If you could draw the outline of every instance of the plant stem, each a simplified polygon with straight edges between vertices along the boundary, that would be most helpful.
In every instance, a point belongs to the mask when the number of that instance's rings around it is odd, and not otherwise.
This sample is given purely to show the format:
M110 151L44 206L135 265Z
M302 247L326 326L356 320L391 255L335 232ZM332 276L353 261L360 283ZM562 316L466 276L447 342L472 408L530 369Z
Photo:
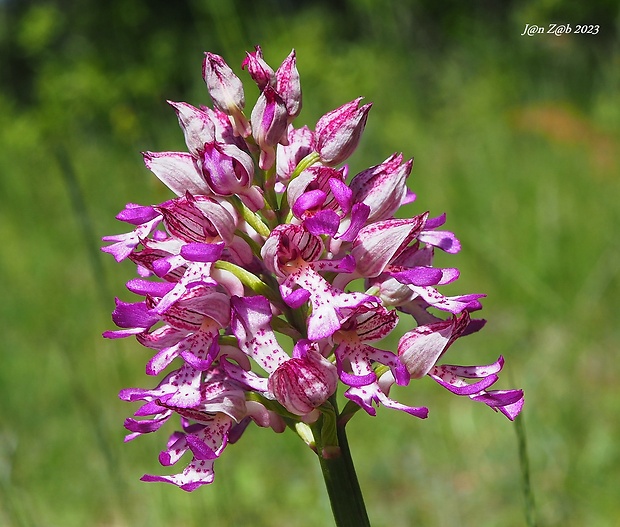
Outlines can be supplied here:
M530 477L530 468L527 447L525 427L522 413L515 418L515 430L517 435L519 456L522 476L522 485L524 497L526 524L530 527L537 527L534 497Z
M353 463L345 430L345 424L336 426L338 446L324 444L315 432L316 448L330 501L336 527L371 527L366 510L362 494Z

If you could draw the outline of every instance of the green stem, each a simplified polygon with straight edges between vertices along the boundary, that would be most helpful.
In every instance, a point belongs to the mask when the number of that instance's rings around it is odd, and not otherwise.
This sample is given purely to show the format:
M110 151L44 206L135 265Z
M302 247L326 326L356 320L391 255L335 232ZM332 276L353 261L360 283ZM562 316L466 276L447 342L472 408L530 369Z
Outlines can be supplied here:
M522 485L524 497L526 522L529 527L536 527L537 523L534 496L531 484L529 462L527 447L525 427L522 413L515 418L515 427L518 443L519 458L521 467L522 479Z
M219 260L214 263L214 268L228 271L237 277L243 284L259 294L264 296L273 302L280 304L281 300L279 293L277 293L255 275L245 269L230 262Z
M271 231L258 215L250 210L237 196L231 196L230 200L241 214L244 219L257 233L265 237L269 236Z
M316 451L318 455L336 526L341 527L371 527L366 510L361 490L352 460L344 425L336 425L336 437L337 445L324 443L331 427L319 422L330 417L324 414L316 426L312 426L316 442Z

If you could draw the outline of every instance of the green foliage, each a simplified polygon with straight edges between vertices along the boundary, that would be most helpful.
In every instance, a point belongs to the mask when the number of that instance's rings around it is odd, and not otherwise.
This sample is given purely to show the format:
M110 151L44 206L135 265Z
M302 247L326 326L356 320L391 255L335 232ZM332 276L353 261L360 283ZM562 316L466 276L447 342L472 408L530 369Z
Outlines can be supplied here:
M614 315L620 311L619 250L615 228L620 222L619 144L620 140L618 9L615 2L499 2L289 1L55 1L6 0L0 4L0 203L2 345L0 375L0 524L10 526L265 525L328 525L331 516L317 461L301 441L253 428L216 463L216 484L188 495L171 486L138 482L143 472L162 472L155 455L163 446L165 432L124 445L122 422L132 408L115 397L120 388L153 384L143 373L147 352L133 342L103 341L115 294L127 300L122 284L134 274L130 264L120 266L98 251L99 237L124 229L113 217L128 202L157 203L170 195L142 165L139 150L182 150L182 137L166 99L211 104L199 73L203 50L220 52L237 71L246 50L260 42L267 60L275 66L295 46L305 95L301 120L312 126L320 115L362 94L374 104L364 139L352 162L351 172L382 161L396 150L416 158L410 185L419 196L411 211L443 212L465 248L458 256L439 260L462 271L454 292L485 292L486 330L460 341L445 359L464 364L507 357L504 387L523 387L533 490L540 525L613 526L620 513L615 489L620 463L616 352L620 338ZM351 447L373 525L520 525L525 521L515 427L483 406L453 397L431 381L421 380L398 392L399 401L431 407L431 417L424 422L383 409L375 419L358 413L348 426ZM525 23L600 23L602 34L520 37ZM258 94L247 82L248 107Z

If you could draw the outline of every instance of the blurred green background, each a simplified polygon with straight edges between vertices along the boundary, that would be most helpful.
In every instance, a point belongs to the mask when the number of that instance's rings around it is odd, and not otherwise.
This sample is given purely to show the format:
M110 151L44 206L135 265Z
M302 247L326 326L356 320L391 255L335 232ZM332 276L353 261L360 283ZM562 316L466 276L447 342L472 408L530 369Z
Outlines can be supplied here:
M374 104L363 140L350 165L354 173L398 151L416 159L410 185L419 196L411 212L448 213L448 226L462 239L463 251L457 256L438 255L438 265L461 267L461 278L449 293L485 292L486 329L455 344L445 360L460 364L492 362L501 353L508 361L500 386L525 388L525 420L538 525L613 526L620 515L619 327L620 79L619 14L617 1L462 2L342 0L317 1L115 0L0 1L0 321L0 526L311 526L332 524L317 460L292 434L279 435L254 427L216 463L216 482L189 495L170 485L140 483L142 473L166 473L156 460L167 439L164 432L123 445L123 419L136 409L116 398L121 387L153 385L143 370L150 353L133 341L103 341L101 332L110 328L114 295L129 299L123 284L135 271L129 262L119 265L98 250L101 236L126 230L113 216L129 201L150 205L171 196L143 166L140 150L184 150L182 135L166 99L211 105L200 75L203 50L222 54L245 82L249 109L258 91L240 67L245 51L260 43L267 61L275 68L294 46L305 96L299 123L313 125L322 114L362 94ZM526 524L515 426L483 405L452 396L427 378L395 393L405 403L430 406L430 419L423 421L382 408L375 419L359 414L348 427L352 451L373 525L390 527L418 525L507 526ZM521 36L526 24L599 24L599 35Z

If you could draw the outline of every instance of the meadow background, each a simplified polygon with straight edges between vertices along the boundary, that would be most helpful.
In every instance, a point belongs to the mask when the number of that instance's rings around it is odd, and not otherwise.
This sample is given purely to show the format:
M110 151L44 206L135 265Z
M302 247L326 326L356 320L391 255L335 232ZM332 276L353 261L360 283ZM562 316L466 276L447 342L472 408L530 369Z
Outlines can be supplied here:
M140 483L141 474L166 472L156 461L167 434L157 434L123 445L123 420L134 409L116 398L121 387L152 385L143 368L149 354L134 341L104 341L100 333L112 327L110 312L135 269L129 262L119 265L99 250L101 236L125 231L113 216L129 201L150 205L171 196L143 166L140 152L184 149L182 135L166 99L211 105L200 74L204 50L221 53L245 81L249 109L258 94L247 74L239 70L245 51L260 43L267 61L275 67L295 47L305 98L299 124L313 125L322 114L360 95L374 102L363 141L350 163L352 174L398 151L416 159L409 185L419 196L411 211L448 212L448 226L462 239L460 255L437 258L440 265L461 267L462 275L451 293L484 292L485 330L456 343L445 360L460 364L492 362L501 353L507 360L500 387L522 387L527 395L524 414L537 525L573 527L615 526L620 513L619 297L620 245L620 76L619 9L616 1L457 2L354 0L295 1L137 0L2 0L0 8L0 525L9 527L158 526L312 526L332 524L317 460L294 435L253 428L216 463L216 482L189 495L170 485ZM396 392L405 403L430 406L430 419L423 421L382 408L375 419L358 413L348 428L353 455L373 526L513 526L526 524L516 426L483 405L452 396L427 378ZM599 35L520 36L526 24L599 24Z

